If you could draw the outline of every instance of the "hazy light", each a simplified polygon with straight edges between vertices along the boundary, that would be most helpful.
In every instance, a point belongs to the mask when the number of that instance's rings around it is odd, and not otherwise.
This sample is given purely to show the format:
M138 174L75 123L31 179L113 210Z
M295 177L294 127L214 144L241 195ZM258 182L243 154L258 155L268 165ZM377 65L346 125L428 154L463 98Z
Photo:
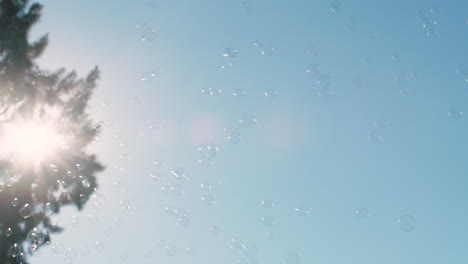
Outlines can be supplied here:
M41 162L57 148L60 144L60 137L55 130L52 125L46 123L32 122L20 122L16 123L6 124L3 129L0 141L1 141L1 145L2 151L16 160L30 163L33 165Z

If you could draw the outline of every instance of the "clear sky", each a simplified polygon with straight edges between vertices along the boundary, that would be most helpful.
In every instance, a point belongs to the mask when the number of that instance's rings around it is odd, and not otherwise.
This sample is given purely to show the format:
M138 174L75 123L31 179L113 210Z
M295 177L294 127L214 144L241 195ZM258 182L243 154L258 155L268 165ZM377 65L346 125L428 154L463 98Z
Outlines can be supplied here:
M415 1L241 0L115 0L46 0L43 18L32 34L32 39L49 32L50 45L38 63L48 69L75 69L82 77L97 64L102 69L102 78L93 100L92 115L106 124L99 140L88 150L96 153L107 168L99 177L99 191L82 212L67 207L55 220L67 230L53 237L53 246L41 248L35 263L194 263L302 263L417 264L462 263L468 261L468 216L467 201L468 139L468 52L468 1ZM210 167L201 167L198 145L214 142L219 148ZM228 48L238 50L233 59L222 55ZM179 175L183 168L188 179L175 179L170 170ZM270 200L274 208L266 208Z

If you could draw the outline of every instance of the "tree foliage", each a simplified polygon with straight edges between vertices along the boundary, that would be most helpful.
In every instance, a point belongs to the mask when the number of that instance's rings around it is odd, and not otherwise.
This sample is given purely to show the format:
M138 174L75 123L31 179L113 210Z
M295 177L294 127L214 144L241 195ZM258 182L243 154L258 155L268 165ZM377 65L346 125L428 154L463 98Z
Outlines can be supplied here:
M52 123L64 142L54 153L37 165L19 163L0 147L0 264L25 263L29 255L42 246L50 243L52 234L60 232L61 228L51 221L51 216L60 212L62 206L71 204L81 210L88 199L97 188L96 176L103 168L94 155L88 154L85 147L94 140L100 129L100 125L94 123L86 110L100 72L96 67L84 78L79 78L75 72L68 72L64 69L50 72L42 69L34 62L45 50L48 43L48 36L46 35L33 42L28 41L28 35L33 25L37 23L41 17L42 5L24 0L0 0L0 138L4 137L4 125L20 120Z

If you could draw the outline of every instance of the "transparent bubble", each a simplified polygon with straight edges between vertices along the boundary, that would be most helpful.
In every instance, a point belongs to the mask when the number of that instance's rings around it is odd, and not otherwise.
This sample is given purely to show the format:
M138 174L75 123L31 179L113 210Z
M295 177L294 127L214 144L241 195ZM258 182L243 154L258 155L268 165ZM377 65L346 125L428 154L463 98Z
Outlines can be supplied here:
M153 123L152 121L148 127L150 129L158 130L161 129L161 122L157 121L154 121Z
M183 186L179 185L174 185L169 188L169 192L174 195L179 196L183 194L184 193L184 189Z
M59 255L64 254L65 250L65 248L62 243L57 242L55 243L51 246L51 254L54 255Z
M33 213L33 207L28 204L23 205L19 210L19 213L21 217L25 218L29 218Z
M457 70L457 74L461 77L464 82L464 83L468 85L468 70L463 66L459 66L459 68Z
M80 194L79 197L79 201L82 203L86 202L88 200L88 196L84 194Z
M462 111L456 110L450 110L449 112L448 110L448 114L447 112L449 118L453 120L458 120L462 119L464 114L463 113Z
M32 230L28 232L27 237L27 239L30 243L33 251L37 249L39 245L43 243L45 239L45 235L37 230L37 228L33 228Z
M364 219L368 218L369 214L369 213L368 209L364 208L359 208L355 210L356 216L359 218Z
M246 0L242 2L241 5L241 12L246 13L248 13L251 9L251 1L247 0Z
M273 201L269 199L264 199L266 200L262 200L261 203L262 207L266 209L270 209L274 207L274 203Z
M208 206L206 207L210 207L212 206L216 203L214 197L211 195L207 194L207 195L202 196L201 200L203 205Z
M238 51L237 49L231 48L227 48L223 54L224 57L233 58L237 57Z
M320 53L320 48L316 46L311 46L308 50L307 48L307 52L306 50L307 55L314 56L318 56Z
M381 142L382 138L381 134L379 133L381 132L373 131L369 134L368 138L371 143L377 143Z
M270 215L265 215L267 216L263 216L260 220L263 225L268 227L273 226L276 222L275 223L275 219L274 217Z
M237 249L239 250L244 248L245 247L244 243L243 243L241 238L237 237L232 238L229 242L228 245L231 249Z
M96 242L94 245L94 247L97 253L102 253L104 250L104 245L100 242Z
M122 221L118 218L114 218L114 220L113 221L116 226L121 226L122 225Z
M300 261L298 253L294 252L289 252L285 260L285 264L299 264L300 262Z
M12 245L11 245L8 251L8 256L15 258L21 256L22 254L22 250L21 246L16 243Z
M223 68L223 70L230 69L233 65L233 63L229 62L226 63L220 66L222 70Z
M169 245L169 244L164 247L166 255L169 256L174 256L176 255L178 250L176 246L172 245Z
M388 121L386 119L380 118L374 121L374 127L380 129L385 129L388 125Z
M266 56L271 56L275 54L276 54L276 49L267 45L264 40L257 40L253 43L254 47L258 48L261 54L261 55Z
M148 258L152 258L154 254L153 253L151 250L148 250L144 252L144 257L148 259Z
M59 170L58 166L54 164L50 164L49 166L52 172L58 172Z
M213 188L210 184L205 182L206 183L201 183L200 186L202 190L208 192L213 190Z
M155 162L154 160L154 165L158 168L162 168L166 167L166 163L162 160L156 160Z
M320 74L317 81L317 84L319 88L329 88L331 84L331 77L329 75L325 74Z
M136 24L137 29L141 29L145 28L148 24L144 19L140 18L141 19L137 19Z
M76 216L72 216L71 221L72 227L77 227L79 225L80 221L78 217Z
M321 70L320 65L316 64L310 64L306 69L306 73L309 73L312 77L316 77L315 78L320 76L321 72Z
M189 218L187 216L183 216L178 218L179 225L184 226L182 227L186 227L189 226L191 222Z
M209 87L205 88L204 88L200 91L204 94L207 94L211 96L220 96L222 94L222 90L220 89Z
M198 162L201 166L206 167L210 167L213 163L214 165L214 159L210 157L206 156L201 156L198 160Z
M210 227L209 225L209 230L212 235L218 235L220 231L220 228L216 225L211 225Z
M16 198L13 198L12 202L11 200L11 204L14 208L15 207L19 205L19 201L18 198L14 197Z
M156 29L150 27L146 27L142 30L141 35L141 41L146 42L151 42L155 40L156 38L156 33L157 33Z
M91 224L95 224L99 222L99 218L95 215L91 214L88 214L87 219L88 217L88 222Z
M122 200L119 202L121 211L125 214L131 213L131 212L136 209L135 208L130 201L126 200Z
M216 144L210 143L206 144L203 144L198 146L198 151L201 157L202 156L208 157L210 158L215 157L219 149Z
M246 114L242 115L239 121L243 127L250 128L254 127L257 122L256 118L253 115L249 114Z
M430 37L439 35L438 34L438 13L439 13L437 8L432 8L428 9L422 10L419 11L417 16L419 20L426 35Z
M90 183L87 177L82 177L82 186L85 188L89 188L91 184Z
M185 168L179 167L175 167L175 168L171 170L171 174L178 180L187 180L190 178L188 178L184 169Z
M235 89L232 94L234 95L232 96L241 97L242 97L246 95L246 91L242 89L238 88L239 89Z
M144 82L149 83L156 79L160 76L160 71L158 70L152 70L154 71L145 72L141 74L140 80Z
M13 233L12 227L11 229L10 227L5 230L5 235L8 237L12 235Z
M104 229L104 233L106 236L110 236L113 232L113 228L111 227L105 227Z
M270 88L265 91L264 92L264 96L269 97L275 97L279 96L279 92L278 90L273 88Z
M304 206L299 206L295 208L294 207L294 211L295 211L297 215L302 216L306 216L310 214L310 211Z
M226 133L227 138L230 142L235 144L240 142L242 139L241 135L235 129L228 127L229 128L224 128L224 132Z
M330 9L333 13L337 13L341 11L343 7L343 4L339 1L334 1L330 3Z
M402 231L409 232L414 230L416 226L415 225L415 220L414 216L408 214L406 215L401 216L397 222L398 222Z
M157 182L161 182L165 181L165 177L162 174L158 173L153 173L149 174L150 178L154 181Z

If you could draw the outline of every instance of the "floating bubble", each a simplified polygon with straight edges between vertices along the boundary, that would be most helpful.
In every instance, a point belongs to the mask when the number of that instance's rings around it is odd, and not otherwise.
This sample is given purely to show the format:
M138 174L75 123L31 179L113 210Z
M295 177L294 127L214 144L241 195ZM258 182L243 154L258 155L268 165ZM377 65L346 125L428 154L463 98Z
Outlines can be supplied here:
M156 79L160 76L160 71L158 70L153 70L155 71L143 72L140 78L140 80L144 82L149 83Z
M33 213L33 207L28 204L23 205L19 210L19 213L22 218L29 218Z
M247 0L246 0L242 2L241 5L241 12L246 13L248 13L251 9L251 1Z
M184 192L184 188L180 185L176 185L178 184L171 186L169 189L170 193L174 195L179 196L183 194Z
M329 75L325 74L320 74L317 81L316 82L319 88L325 88L325 89L330 87L331 83L331 77Z
M464 114L463 113L462 111L456 110L451 110L447 112L448 116L448 117L454 120L458 120L462 119Z
M464 83L468 85L468 70L463 67L464 66L459 66L459 68L457 70L457 74L461 77L464 82Z
M150 178L154 181L157 182L161 182L165 181L165 177L162 174L158 173L153 173L149 174Z
M262 200L261 203L262 207L266 209L270 209L274 207L274 202L272 200L266 199L264 200Z
M268 232L265 232L265 237L269 240L274 240L275 236L273 235L275 234L270 231L266 231Z
M234 129L229 127L224 129L225 134L226 132L227 138L230 142L235 144L240 142L242 139L241 135Z
M208 183L201 183L200 186L202 190L208 192L213 190L213 187Z
M219 149L216 144L210 143L206 144L203 144L198 146L198 151L200 155L206 157L211 158L215 157Z
M343 7L343 4L339 1L334 1L330 3L330 9L333 13L337 13L341 11Z
M13 198L12 202L11 200L11 204L14 208L15 207L19 205L19 201L18 198L14 197L16 198Z
M269 97L275 97L279 96L279 92L278 90L273 88L270 88L265 91L264 92L264 96Z
M10 237L13 233L12 227L11 229L10 227L5 230L5 235L8 237Z
M378 128L379 129L385 129L388 125L388 121L386 119L380 118L374 121L374 127Z
M265 215L267 216L263 216L260 220L263 225L268 227L273 226L276 222L274 217L270 215Z
M246 114L242 115L239 121L241 124L242 125L247 128L251 128L254 127L257 122L256 118L253 115L249 114Z
M233 63L229 62L226 63L220 66L221 68L221 69L225 70L226 69L230 69L233 65Z
M227 48L223 54L223 56L229 58L233 58L237 57L238 51L237 49L231 48Z
M181 216L183 217L179 217L178 221L181 226L185 227L189 226L191 222L189 218L186 216Z
M242 97L246 95L246 91L242 89L238 88L239 89L235 89L232 94L234 95L232 96L238 97Z
M216 203L214 197L212 195L208 194L203 196L202 196L201 200L203 205L208 206L206 207L210 207L212 206Z
M113 228L111 227L105 227L104 229L104 233L106 236L110 236L113 232Z
M166 255L169 256L174 256L176 255L178 250L176 246L172 245L169 245L169 244L164 247Z
M214 161L213 158L212 158L208 156L202 156L198 159L198 162L201 166L206 167L210 167L213 163L214 165Z
M355 210L356 216L359 218L364 219L368 218L369 214L369 213L368 209L364 208L359 208Z
M142 30L141 37L141 41L146 42L151 42L155 40L156 38L156 33L157 33L156 29L150 27L146 27Z
M398 222L402 231L409 232L414 230L416 226L415 225L415 220L414 216L410 215L405 215L401 216L397 222Z
M9 248L8 252L8 256L13 257L11 258L16 258L22 256L22 250L21 246L16 243L15 243Z
M45 238L45 236L43 233L39 232L37 228L33 228L32 230L28 232L27 237L27 239L30 243L33 251L37 249L39 245L40 245L44 242Z
M184 169L185 168L179 167L175 167L175 168L171 170L171 174L178 180L187 180L190 178L188 178Z
M305 69L306 73L308 73L313 77L319 77L321 73L321 70L320 65L316 64L311 64Z
M205 88L204 88L200 91L204 94L209 94L211 96L220 96L222 94L222 90L220 89L209 87Z
M253 44L254 46L260 50L261 55L266 56L271 56L275 54L276 54L276 49L272 47L266 45L265 41L261 40L256 40Z
M216 225L211 225L210 227L209 225L209 230L211 234L216 235L218 235L220 231L220 228Z
M155 162L154 160L154 165L158 168L162 168L166 167L166 163L164 161L160 160L156 160Z
M85 188L89 188L91 184L88 179L87 177L80 176L82 177L82 182L81 182L83 187Z
M72 227L77 227L79 225L80 221L78 217L76 216L72 216L71 221Z
M299 206L295 208L294 207L294 211L295 211L297 215L301 216L305 216L311 213L310 212L305 206Z

